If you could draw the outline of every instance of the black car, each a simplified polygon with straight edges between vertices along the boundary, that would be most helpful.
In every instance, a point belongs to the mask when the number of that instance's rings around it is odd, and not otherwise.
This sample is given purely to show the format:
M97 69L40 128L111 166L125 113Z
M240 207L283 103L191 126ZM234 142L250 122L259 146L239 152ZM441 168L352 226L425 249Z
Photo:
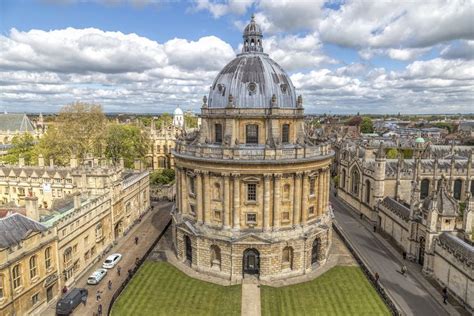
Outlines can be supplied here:
M56 315L70 315L77 306L83 301L87 299L88 292L87 289L79 288L74 288L59 300L56 306Z

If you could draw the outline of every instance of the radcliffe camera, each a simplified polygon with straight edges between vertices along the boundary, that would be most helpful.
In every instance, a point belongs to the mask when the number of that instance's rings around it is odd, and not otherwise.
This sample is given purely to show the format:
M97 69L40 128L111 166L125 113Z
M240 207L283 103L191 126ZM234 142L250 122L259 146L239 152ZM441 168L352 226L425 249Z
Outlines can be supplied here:
M104 316L263 316L310 315L361 316L374 315L461 316L474 314L474 62L474 2L462 0L444 1L207 0L173 1L2 1L0 10L0 316Z

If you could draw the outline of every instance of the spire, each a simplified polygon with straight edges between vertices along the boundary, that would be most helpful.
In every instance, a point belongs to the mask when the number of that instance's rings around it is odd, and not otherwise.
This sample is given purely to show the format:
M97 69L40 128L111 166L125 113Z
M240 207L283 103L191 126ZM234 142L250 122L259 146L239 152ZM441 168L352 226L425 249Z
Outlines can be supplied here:
M255 17L253 13L249 24L245 27L243 35L244 42L243 43L242 53L257 52L263 52L262 40L263 36L260 26L255 22Z

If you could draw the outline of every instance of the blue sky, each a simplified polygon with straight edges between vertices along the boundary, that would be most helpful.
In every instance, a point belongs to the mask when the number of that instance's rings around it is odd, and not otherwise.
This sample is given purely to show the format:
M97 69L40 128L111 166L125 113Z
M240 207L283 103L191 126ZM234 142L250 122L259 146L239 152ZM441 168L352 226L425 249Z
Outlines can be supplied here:
M192 1L99 1L16 1L2 0L0 4L0 61L0 110L55 111L62 105L75 101L102 103L106 111L123 112L154 112L171 111L176 105L198 112L201 99L219 70L237 54L242 37L242 29L253 12L263 28L266 52L286 69L297 89L304 96L306 113L380 113L391 112L414 113L471 112L473 97L474 11L471 2L461 1L419 3L393 1L382 4L356 1L269 1L265 0L215 1L202 0Z

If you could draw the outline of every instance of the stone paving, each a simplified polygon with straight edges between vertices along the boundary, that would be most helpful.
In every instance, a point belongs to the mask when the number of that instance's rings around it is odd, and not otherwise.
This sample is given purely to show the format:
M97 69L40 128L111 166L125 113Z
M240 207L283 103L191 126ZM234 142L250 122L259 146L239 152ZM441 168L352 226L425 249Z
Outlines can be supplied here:
M150 211L143 217L141 222L131 229L126 236L122 237L109 253L120 253L124 256L118 265L122 268L120 277L117 272L117 267L109 270L105 278L97 285L90 286L86 284L87 279L92 272L101 267L102 263L105 258L97 263L91 268L76 282L75 287L85 288L89 291L87 303L84 307L81 303L74 311L73 315L97 315L99 303L102 305L102 315L106 315L114 292L122 282L124 282L127 276L127 271L134 268L135 264L136 258L142 258L146 252L166 226L170 219L170 210L173 203L163 202L153 203L154 210ZM55 315L55 304L52 304L42 315L52 316ZM112 289L108 291L107 284L110 279L112 282ZM96 297L97 291L101 292L101 299L97 302ZM139 237L138 245L135 245L135 236Z
M241 316L261 316L261 305L260 288L258 280L255 278L249 277L251 278L244 278L242 282L242 291Z

